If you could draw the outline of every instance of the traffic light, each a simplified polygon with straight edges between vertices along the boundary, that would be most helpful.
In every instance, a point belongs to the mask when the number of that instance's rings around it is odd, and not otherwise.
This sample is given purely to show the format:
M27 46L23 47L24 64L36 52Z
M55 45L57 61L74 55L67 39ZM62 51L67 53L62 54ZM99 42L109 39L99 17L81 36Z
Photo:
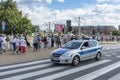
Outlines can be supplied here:
M62 33L65 33L63 32L65 31L63 27Z
M72 31L72 27L68 27L68 32L71 32Z

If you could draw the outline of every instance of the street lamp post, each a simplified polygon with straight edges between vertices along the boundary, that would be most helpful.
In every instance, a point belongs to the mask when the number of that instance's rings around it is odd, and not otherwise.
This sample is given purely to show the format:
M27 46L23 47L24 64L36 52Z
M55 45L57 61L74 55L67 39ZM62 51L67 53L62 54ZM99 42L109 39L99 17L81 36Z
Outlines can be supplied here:
M84 21L84 33L85 35L85 30L86 28L85 27L86 19L84 18L83 17Z
M48 28L48 34L50 35L52 30L51 27L52 26L54 25L54 22L45 22L45 24Z
M80 37L81 33L81 30L80 25L81 19L85 19L83 18L81 18L80 16L75 18L78 25L78 32L79 30L78 34Z
M79 31L79 37L81 33L80 32L81 31L80 24L80 15L78 18L78 23Z
M51 22L46 22L48 23L45 23L47 27L48 25L48 34L50 34L51 28Z

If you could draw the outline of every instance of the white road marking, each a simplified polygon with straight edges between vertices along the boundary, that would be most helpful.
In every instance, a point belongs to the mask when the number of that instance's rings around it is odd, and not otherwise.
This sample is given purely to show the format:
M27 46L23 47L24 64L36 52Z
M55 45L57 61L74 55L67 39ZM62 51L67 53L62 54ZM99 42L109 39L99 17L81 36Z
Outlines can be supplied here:
M118 74L107 80L120 80L120 73L118 73Z
M0 67L0 70L12 68L24 66L36 64L46 62L50 61L50 59L45 59L47 60L43 60L31 62L18 64L8 65L10 66L4 66Z
M0 72L0 76L11 74L18 73L19 72L28 71L34 69L45 67L50 66L50 62L49 64L45 64L32 66L24 68L17 69L13 70L6 71L4 72Z
M107 54L103 55L106 56L108 57L112 55Z
M116 56L119 58L120 58L120 56Z
M104 63L106 63L112 60L104 60L96 62L95 62L87 65L76 68L75 68L68 70L58 73L48 76L41 78L35 80L51 80L61 77L74 73L80 71L87 69L91 67L92 67L103 64Z
M120 61L115 63L100 69L90 73L78 78L77 78L73 80L92 80L106 73L119 67L120 67Z
M19 75L15 76L2 79L0 80L18 80L31 77L34 76L35 76L47 73L58 70L66 68L67 67L63 67L59 66L61 67L56 67L42 70L29 73ZM49 80L49 79L48 78L48 80Z

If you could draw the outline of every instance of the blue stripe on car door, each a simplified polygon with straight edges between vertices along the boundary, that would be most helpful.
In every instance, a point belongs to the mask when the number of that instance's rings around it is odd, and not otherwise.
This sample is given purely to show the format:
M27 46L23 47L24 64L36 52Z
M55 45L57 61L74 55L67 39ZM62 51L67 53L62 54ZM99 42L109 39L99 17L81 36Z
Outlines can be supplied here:
M93 49L80 52L78 53L81 55L93 52L97 51L99 48L95 48L97 49Z

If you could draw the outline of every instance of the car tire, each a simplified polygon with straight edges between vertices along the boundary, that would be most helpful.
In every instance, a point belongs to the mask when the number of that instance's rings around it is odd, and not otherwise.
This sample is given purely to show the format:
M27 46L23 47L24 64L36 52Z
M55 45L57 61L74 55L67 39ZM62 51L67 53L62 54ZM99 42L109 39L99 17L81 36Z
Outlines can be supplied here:
M98 60L102 59L101 58L101 53L99 51L96 55L95 59Z
M75 66L79 65L80 61L80 57L78 56L76 56L73 58L72 65Z

